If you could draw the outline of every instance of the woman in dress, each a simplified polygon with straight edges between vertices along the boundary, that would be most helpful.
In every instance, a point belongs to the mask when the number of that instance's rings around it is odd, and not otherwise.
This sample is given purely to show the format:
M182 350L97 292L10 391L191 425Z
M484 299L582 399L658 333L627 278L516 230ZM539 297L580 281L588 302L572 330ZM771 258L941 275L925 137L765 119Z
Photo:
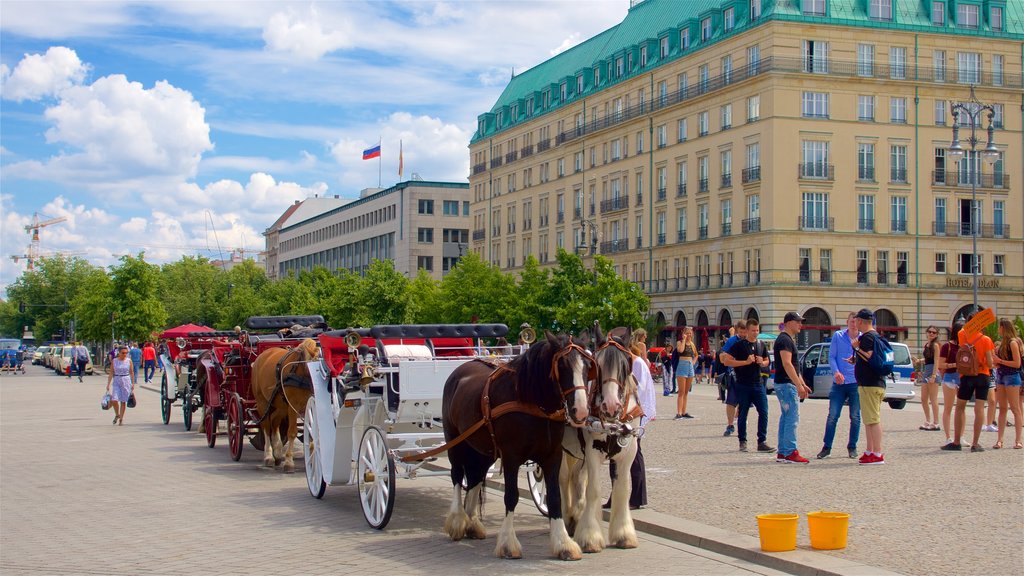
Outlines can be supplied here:
M1013 414L1013 423L1015 431L1015 441L1014 448L1019 449L1024 448L1022 441L1022 411L1019 392L1022 384L1020 372L1022 357L1022 348L1021 341L1012 322L1005 318L1000 318L999 325L1000 344L997 348L994 361L996 369L996 397L999 407L998 432L997 441L993 448L998 449L1003 447L1003 439L1007 423L1007 410Z
M678 385L677 408L675 419L689 419L694 417L687 412L688 395L694 376L694 365L697 359L697 351L693 339L693 331L691 327L685 327L681 339L677 341L676 348L679 358L675 373Z
M108 380L106 388L107 393L111 394L111 402L115 414L112 424L123 425L123 418L127 402L135 387L134 367L131 360L128 356L128 346L121 345L112 363L112 368L108 376Z
M922 355L923 359L923 381L921 391L921 401L924 413L925 423L918 429L925 430L939 430L939 418L938 395L941 384L941 375L936 369L936 357L940 355L940 345L938 339L938 328L930 325L926 330L927 339L923 347Z

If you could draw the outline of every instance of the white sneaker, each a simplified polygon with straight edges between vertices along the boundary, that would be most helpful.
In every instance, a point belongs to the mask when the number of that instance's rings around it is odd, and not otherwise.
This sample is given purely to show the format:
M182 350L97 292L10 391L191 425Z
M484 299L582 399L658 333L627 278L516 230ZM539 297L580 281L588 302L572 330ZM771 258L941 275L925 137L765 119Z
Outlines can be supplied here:
M982 431L989 432L997 432L998 428L994 426L990 425L985 425L982 427Z

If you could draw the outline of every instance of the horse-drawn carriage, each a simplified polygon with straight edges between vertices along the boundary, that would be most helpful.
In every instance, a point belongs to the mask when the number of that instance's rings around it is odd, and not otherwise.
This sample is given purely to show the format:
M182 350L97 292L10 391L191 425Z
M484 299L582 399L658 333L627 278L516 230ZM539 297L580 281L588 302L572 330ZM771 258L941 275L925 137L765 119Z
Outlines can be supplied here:
M191 431L194 413L202 408L204 391L198 384L198 373L197 366L199 358L216 344L239 338L235 331L216 331L209 329L191 330L200 326L189 325L185 330L167 331L160 335L165 341L165 346L161 348L158 360L162 369L161 386L161 410L162 420L165 425L169 424L173 407L180 401L185 431Z

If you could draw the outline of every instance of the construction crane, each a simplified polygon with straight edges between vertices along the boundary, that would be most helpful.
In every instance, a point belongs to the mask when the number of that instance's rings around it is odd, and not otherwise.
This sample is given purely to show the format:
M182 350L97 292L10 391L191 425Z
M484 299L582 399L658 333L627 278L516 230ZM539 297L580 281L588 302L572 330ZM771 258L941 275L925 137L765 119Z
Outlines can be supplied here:
M59 217L53 218L42 215L44 219L40 219L40 215L37 211L33 216L32 223L25 226L25 231L31 234L31 241L25 255L12 255L11 258L16 264L21 258L27 260L27 270L34 270L34 262L42 256L40 249L40 229L52 225L67 221L67 217Z

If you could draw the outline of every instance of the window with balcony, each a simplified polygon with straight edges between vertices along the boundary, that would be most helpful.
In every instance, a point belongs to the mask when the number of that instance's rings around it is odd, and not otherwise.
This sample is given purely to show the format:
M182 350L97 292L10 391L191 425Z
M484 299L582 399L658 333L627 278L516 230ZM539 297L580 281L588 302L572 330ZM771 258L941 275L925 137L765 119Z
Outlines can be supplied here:
M888 272L889 268L889 252L886 250L876 251L876 266L877 284L882 285L887 285L889 282Z
M721 130L725 130L731 128L732 124L732 104L730 103L721 107L720 112L720 122Z
M706 136L709 131L709 112L705 111L698 113L699 136Z
M679 208L677 211L677 242L684 242L686 239L687 221L686 208Z
M934 198L934 205L933 231L935 235L946 235L947 213L947 202L946 198Z
M731 234L732 213L731 206L731 200L726 199L721 201L720 210L720 215L722 228L722 232L721 236L725 237Z
M892 145L890 148L890 181L896 183L907 183L907 147L904 145Z
M702 204L698 206L698 235L699 239L706 239L708 236L708 227L709 219L708 204Z
M832 277L832 249L819 249L819 279L821 283L831 283Z
M829 215L828 198L828 194L820 192L804 192L802 195L802 206L800 228L806 230L812 230L831 231L833 227Z
M746 146L746 167L743 172L743 183L755 182L761 180L761 170L759 158L759 143L753 143Z
M685 197L687 192L687 162L681 162L677 164L677 190L676 197Z
M908 285L909 275L908 273L909 269L909 256L908 252L900 251L896 251L896 281L897 285L904 286Z
M858 211L857 230L860 232L874 232L875 228L875 216L874 195L860 194L857 202Z
M659 148L664 148L667 144L667 126L663 124L664 125L659 125L656 129L656 135Z
M828 103L829 97L828 93L818 92L808 92L804 91L802 95L802 116L806 118L829 118L829 108Z
M828 62L828 57L829 47L828 42L815 40L804 40L802 44L803 72L827 74L829 69Z
M709 160L707 156L703 156L698 159L699 192L707 192L709 188Z
M829 161L829 147L828 142L822 141L806 140L802 142L802 162L800 165L800 177L804 178L833 180L833 168Z
M699 93L701 94L705 93L708 89L710 77L709 65L705 64L699 67Z
M1008 235L1005 223L1005 200L993 200L993 235L996 237L1005 237Z
M677 142L682 142L686 141L687 137L687 118L682 118L677 120Z
M870 143L858 143L857 156L857 164L858 168L857 177L858 181L864 181L871 182L875 181L875 163L874 144Z
M875 118L875 97L872 95L858 95L858 121L868 121L873 122Z
M856 282L859 284L866 284L868 279L868 250L856 250Z
M720 153L721 177L721 187L726 188L732 185L731 179L732 175L732 154L731 150L725 150Z
M866 77L870 77L874 76L875 46L872 44L862 44L857 45L857 72L858 76Z
M890 230L892 233L903 234L907 233L907 198L903 196L893 196L891 199L890 211L891 219L891 225Z
M1004 56L1000 54L992 54L992 86L1003 86L1004 80Z
M946 54L945 50L935 50L933 53L933 58L934 80L937 82L946 82Z
M982 57L980 53L962 52L957 52L957 82L961 84L980 84L981 70Z
M907 51L905 47L900 47L892 46L890 49L889 59L890 75L890 79L906 79L906 67Z

